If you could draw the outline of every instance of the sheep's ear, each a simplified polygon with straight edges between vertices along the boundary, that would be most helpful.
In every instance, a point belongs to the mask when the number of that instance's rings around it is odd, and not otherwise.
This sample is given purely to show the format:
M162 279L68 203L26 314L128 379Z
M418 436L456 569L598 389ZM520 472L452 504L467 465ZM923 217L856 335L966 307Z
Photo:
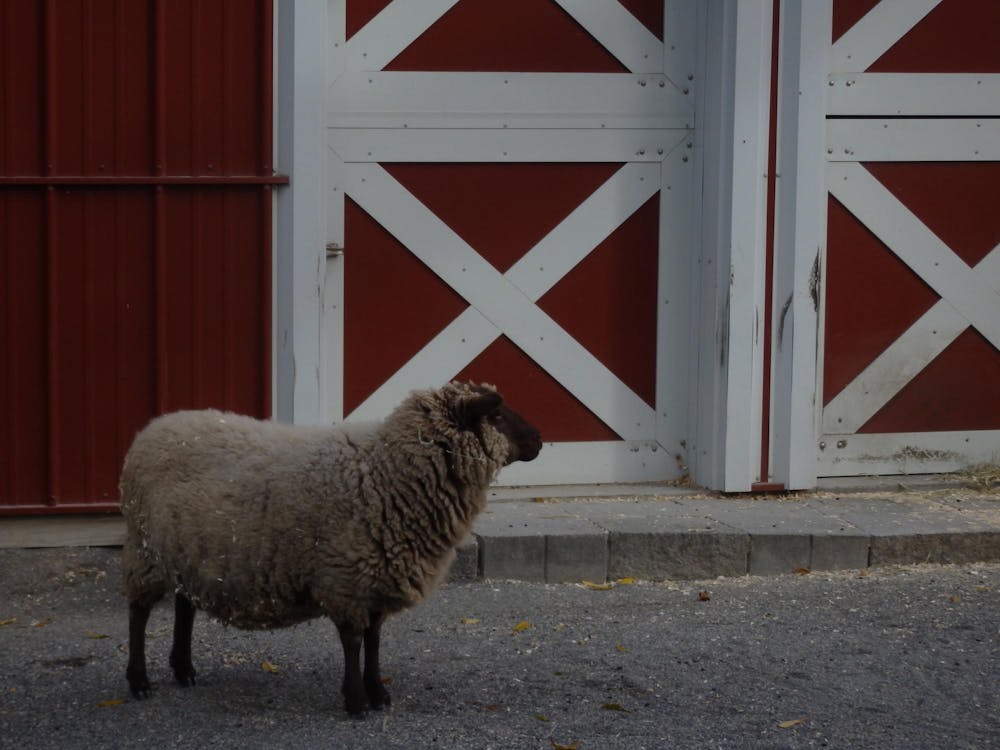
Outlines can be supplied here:
M503 401L499 393L491 391L466 400L459 406L458 413L459 420L463 428L470 428L478 423L483 417L497 409Z

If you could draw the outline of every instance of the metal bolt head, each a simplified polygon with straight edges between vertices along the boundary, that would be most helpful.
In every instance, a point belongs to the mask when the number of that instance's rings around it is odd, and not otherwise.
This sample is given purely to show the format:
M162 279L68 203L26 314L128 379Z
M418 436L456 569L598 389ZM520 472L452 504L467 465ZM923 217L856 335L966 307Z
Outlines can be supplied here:
M847 441L843 439L837 441L837 447L838 449L842 449L846 447L847 443Z

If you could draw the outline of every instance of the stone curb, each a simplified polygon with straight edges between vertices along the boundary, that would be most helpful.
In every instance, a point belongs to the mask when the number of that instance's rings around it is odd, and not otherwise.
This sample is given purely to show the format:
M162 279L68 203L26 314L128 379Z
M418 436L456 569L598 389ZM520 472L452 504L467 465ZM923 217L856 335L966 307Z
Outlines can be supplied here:
M477 521L471 538L460 547L449 580L508 579L551 582L606 581L626 577L641 579L690 579L868 568L872 566L929 563L968 563L1000 561L1000 496L947 491L922 495L906 493L836 496L829 494L781 499L718 498L675 495L649 498L492 501Z

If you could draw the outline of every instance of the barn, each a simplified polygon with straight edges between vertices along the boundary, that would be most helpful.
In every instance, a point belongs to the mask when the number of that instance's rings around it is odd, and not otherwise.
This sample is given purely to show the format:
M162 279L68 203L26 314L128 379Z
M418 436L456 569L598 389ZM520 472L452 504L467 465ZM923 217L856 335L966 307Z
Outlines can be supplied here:
M1000 459L1000 58L995 42L1000 5L992 0L404 0L6 0L0 3L0 269L0 515L114 512L119 465L134 433L159 412L210 406L302 424L377 419L411 390L459 377L491 382L541 428L547 444L539 461L512 467L502 481L519 485L688 482L726 492L813 488L820 478L948 472Z

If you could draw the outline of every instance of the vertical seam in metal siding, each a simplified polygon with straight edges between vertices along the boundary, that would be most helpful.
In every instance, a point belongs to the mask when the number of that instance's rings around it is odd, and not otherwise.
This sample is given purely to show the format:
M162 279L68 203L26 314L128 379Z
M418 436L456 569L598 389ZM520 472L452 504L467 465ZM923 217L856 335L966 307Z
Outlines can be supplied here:
M56 54L55 33L55 14L56 0L46 0L45 9L45 24L43 45L45 56L45 117L44 136L45 174L50 175L54 174L55 160L56 107L55 96L55 58Z
M154 191L154 212L153 223L155 310L155 358L153 370L156 386L156 413L161 414L166 411L166 394L169 383L169 366L166 354L166 289L165 193L163 185L156 185Z
M166 75L165 0L157 0L154 12L154 48L153 73L155 94L154 95L154 171L156 175L165 175L166 155L166 132L165 128L166 116ZM162 192L162 188L158 188L158 192Z
M202 129L201 108L200 104L201 90L200 81L202 36L198 13L199 3L192 3L192 12L190 22L190 33L192 42L190 53L191 57L190 64L191 75L190 80L191 126L191 151L189 158L188 174L195 175L205 174L201 133Z
M259 147L259 164L260 174L264 176L271 174L271 160L273 133L273 23L273 0L263 0L260 20L261 30L260 43L260 95L259 110L261 114L261 121L259 131L260 142ZM264 197L268 199L269 207L269 189L265 189ZM270 247L270 237L268 233L266 245Z
M93 108L92 104L94 96L93 87L93 47L94 27L92 11L93 7L92 0L84 0L82 10L81 27L79 31L82 56L82 63L78 72L81 78L80 87L82 89L80 141L80 174L94 174L92 124Z
M49 486L46 501L51 507L59 495L59 440L60 436L57 382L58 378L58 347L54 332L58 311L58 298L55 281L57 269L55 246L56 246L55 229L57 216L55 187L49 186L46 191L45 207L46 277L48 301L47 309L48 317L45 328L47 335L47 376L48 392L47 407L49 457L48 466Z

